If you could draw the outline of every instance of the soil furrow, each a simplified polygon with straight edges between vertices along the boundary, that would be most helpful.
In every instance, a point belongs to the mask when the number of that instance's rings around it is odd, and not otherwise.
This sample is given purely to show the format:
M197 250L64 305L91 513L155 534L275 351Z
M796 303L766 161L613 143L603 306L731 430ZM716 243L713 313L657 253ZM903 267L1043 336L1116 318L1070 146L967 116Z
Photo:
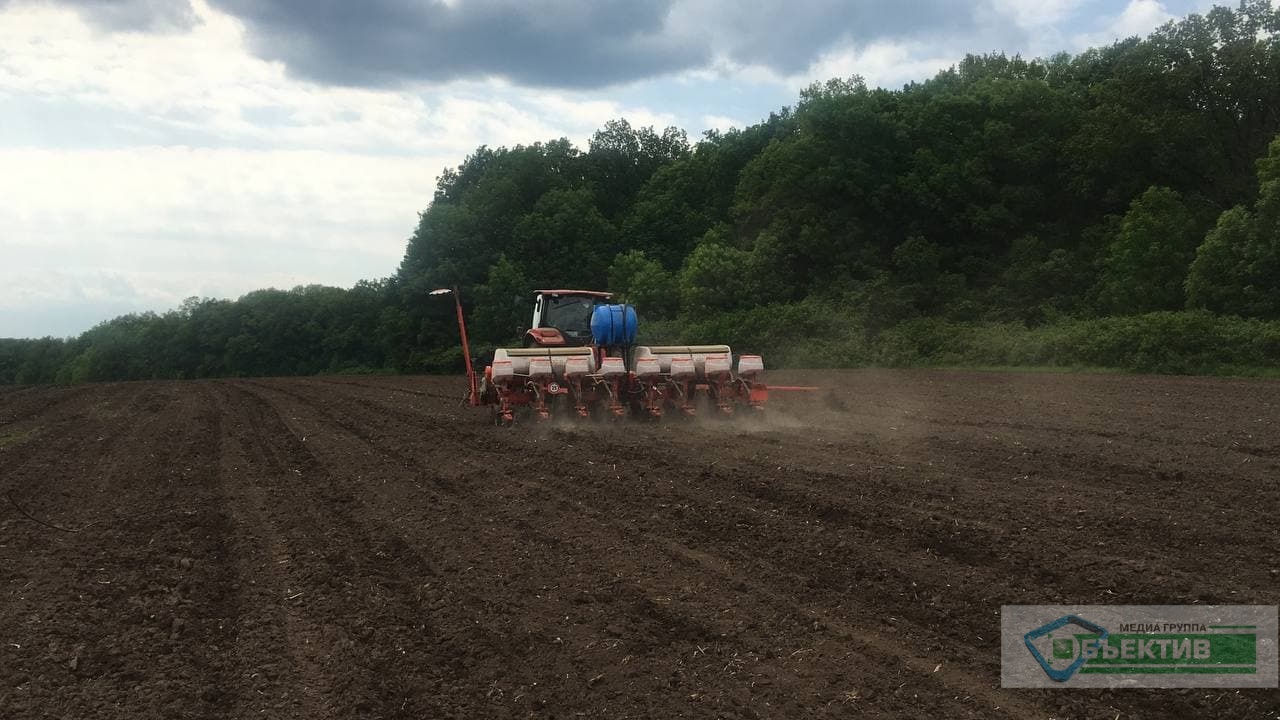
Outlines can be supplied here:
M912 371L798 372L773 374L775 383L823 386L818 394L777 394L763 419L490 426L486 412L460 406L463 379L377 377L132 383L0 390L0 486L40 519L81 532L63 532L34 524L6 502L0 516L0 707L5 718L330 717L957 717L1155 718L1268 717L1280 712L1277 690L1027 691L998 688L1000 605L1022 603L1276 603L1279 382L1204 379Z

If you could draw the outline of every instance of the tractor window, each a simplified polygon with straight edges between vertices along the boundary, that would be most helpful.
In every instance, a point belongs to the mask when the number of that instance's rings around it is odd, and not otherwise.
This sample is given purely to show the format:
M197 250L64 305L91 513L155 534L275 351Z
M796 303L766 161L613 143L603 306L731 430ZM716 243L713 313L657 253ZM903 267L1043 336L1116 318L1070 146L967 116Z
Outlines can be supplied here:
M594 298L586 297L562 296L558 297L552 296L547 299L545 311L545 325L556 328L568 337L579 337L590 332L590 323L592 311L595 304Z

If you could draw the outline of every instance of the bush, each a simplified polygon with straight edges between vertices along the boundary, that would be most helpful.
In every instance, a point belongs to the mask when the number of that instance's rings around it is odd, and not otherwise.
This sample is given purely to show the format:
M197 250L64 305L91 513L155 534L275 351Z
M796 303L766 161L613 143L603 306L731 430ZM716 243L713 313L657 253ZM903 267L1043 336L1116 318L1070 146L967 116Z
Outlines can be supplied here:
M1280 366L1280 347L1273 341L1280 330L1280 323L1213 314L1206 311L1153 313L1125 318L1107 318L1076 322L1072 332L1076 351L1083 362L1134 371L1182 374L1226 372L1232 368Z
M890 366L936 365L1106 367L1129 371L1174 374L1212 374L1280 367L1280 323L1218 315L1202 311L1148 313L1136 316L1064 321L1031 329L1016 323L953 323L937 319L907 321L881 334L876 344L875 363Z
M1080 367L1113 368L1125 371L1176 374L1253 373L1260 369L1280 368L1280 322L1217 315L1204 311L1155 312L1142 315L1081 320L1066 319L1033 328L1016 322L996 323L957 322L939 318L922 318L905 321L878 333L869 330L856 312L846 309L833 312L829 303L806 302L761 307L704 318L642 324L642 341L652 343L728 343L737 351L764 354L768 367L851 367L871 365L893 367L967 366Z

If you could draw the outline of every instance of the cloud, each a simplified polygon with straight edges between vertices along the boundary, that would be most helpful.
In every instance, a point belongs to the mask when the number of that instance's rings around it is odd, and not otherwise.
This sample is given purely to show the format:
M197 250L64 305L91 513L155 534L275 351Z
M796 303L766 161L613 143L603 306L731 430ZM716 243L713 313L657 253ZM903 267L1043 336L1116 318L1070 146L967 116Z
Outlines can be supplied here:
M1010 17L1017 25L1028 28L1038 28L1055 25L1067 18L1085 4L1087 0L992 0L992 8L996 13Z
M63 0L63 3L74 7L95 26L104 30L122 32L132 31L165 32L189 30L199 21L189 0ZM10 5L36 5L30 0L0 0L0 11Z
M965 35L976 27L976 9L990 0L967 4L946 0L898 0L890 5L878 0L762 0L745 9L738 0L665 0L653 3L633 0L471 0L464 2L381 0L354 5L342 0L210 0L247 23L255 49L265 57L282 60L295 74L323 82L353 85L392 85L404 82L445 82L461 78L500 77L521 85L587 89L709 67L718 60L737 65L759 65L783 76L800 72L832 46L907 37L921 39L940 34Z
M100 30L186 28L210 22L289 75L327 86L379 89L411 89L455 83L497 81L521 87L572 90L596 89L656 78L711 71L752 80L809 78L829 67L865 66L864 77L885 77L890 85L929 75L928 63L957 60L966 53L1000 49L1042 55L1145 32L1171 17L1165 3L1155 0L1132 0L1117 13L1106 14L1106 7L1120 8L1120 0L990 0L758 0L745 9L740 0L248 0L50 0L75 10ZM898 68L880 66L890 59L904 63ZM24 0L0 0L2 7Z
M498 77L529 86L594 87L676 71L705 63L705 50L694 44L677 42L663 31L671 0L648 2L629 0L474 0L463 2L416 0L210 0L213 6L237 16L248 25L252 46L261 56L282 61L298 76L327 83L357 86L392 86L406 81L437 84L460 79Z
M599 88L723 65L761 67L778 76L795 75L837 49L904 40L923 44L931 39L972 37L994 18L1003 30L1017 29L1022 18L1041 20L1063 14L1080 0L1052 0L1038 12L1025 0L895 0L759 0L746 9L735 0L303 0L164 0L54 0L76 10L101 29L140 29L150 26L190 26L211 7L239 19L257 57L282 62L291 75L329 85L381 88L497 78L522 86L570 89Z
M439 169L447 163L444 157L388 158L319 151L259 151L152 147L97 151L0 148L0 198L0 258L0 336L31 334L29 317L48 318L45 307L97 307L95 322L120 311L169 308L191 295L234 297L259 287L319 283L348 286L360 279L386 276L394 272L414 223L414 211L427 206ZM80 312L37 332L69 333L87 329Z
M748 124L726 116L711 114L702 116L702 126L706 129L724 132L736 128L746 128Z
M857 74L873 86L899 87L909 82L929 77L959 60L962 54L940 55L941 49L923 43L909 42L875 42L860 47L846 46L824 54L801 74L792 80L792 85L800 85L835 77L847 78Z
M430 154L460 159L479 145L510 145L566 136L580 143L607 120L625 115L639 125L678 123L674 115L651 112L634 104L572 92L530 89L495 80L452 83L446 87L411 90L337 87L289 78L281 64L256 58L247 50L244 27L233 18L197 2L198 24L190 32L179 34L138 34L104 39L71 11L30 7L3 13L0 35L0 108L10 119L0 141L21 136L48 141L64 137L75 143L181 144L265 149L317 149L385 155Z
M733 66L758 66L783 77L800 73L833 48L910 38L921 40L942 35L964 37L977 31L979 11L989 0L964 3L951 0L898 0L888 3L878 0L767 0L751 3L748 10L738 0L680 0L672 10L671 32L694 40L701 37L716 59Z
M1080 47L1095 46L1104 46L1134 36L1144 36L1159 26L1176 17L1169 12L1164 3L1157 0L1129 0L1121 12L1115 15L1101 18L1099 30L1078 35L1075 39L1075 44Z
M1111 29L1119 38L1144 35L1156 27L1174 18L1172 14L1167 11L1163 3L1156 0L1131 0L1125 8L1116 19Z
M1120 12L1106 14L1107 5L1119 9L1122 0L894 0L759 0L746 9L736 0L256 0L52 0L77 11L100 29L181 27L210 22L279 72L321 85L361 89L410 89L495 81L519 87L577 91L624 85L650 79L710 72L757 82L763 79L792 85L797 78L817 78L830 68L852 68L872 81L893 85L924 77L970 53L1000 49L1042 55L1149 30L1171 16L1159 0L1131 0Z

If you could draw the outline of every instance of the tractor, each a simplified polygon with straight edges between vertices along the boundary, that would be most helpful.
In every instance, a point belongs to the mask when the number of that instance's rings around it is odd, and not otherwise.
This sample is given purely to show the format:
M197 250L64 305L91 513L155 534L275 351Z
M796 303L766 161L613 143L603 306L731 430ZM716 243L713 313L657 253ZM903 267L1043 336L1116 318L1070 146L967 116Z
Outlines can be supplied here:
M609 304L613 295L604 291L558 290L534 290L533 314L529 329L522 333L524 347L579 347L591 344L592 338L590 323L595 307Z
M612 293L584 290L554 289L534 291L531 327L522 330L522 347L496 349L491 363L477 373L472 364L461 305L455 290L439 289L433 295L453 294L468 377L468 405L489 407L495 424L510 425L522 414L543 422L555 416L618 419L629 417L656 419L672 414L691 418L707 407L716 415L728 417L743 410L754 414L764 409L770 388L763 383L763 361L759 355L734 355L728 345L649 346L636 344L638 321L633 305L613 302ZM815 388L788 387L773 389L808 390Z

